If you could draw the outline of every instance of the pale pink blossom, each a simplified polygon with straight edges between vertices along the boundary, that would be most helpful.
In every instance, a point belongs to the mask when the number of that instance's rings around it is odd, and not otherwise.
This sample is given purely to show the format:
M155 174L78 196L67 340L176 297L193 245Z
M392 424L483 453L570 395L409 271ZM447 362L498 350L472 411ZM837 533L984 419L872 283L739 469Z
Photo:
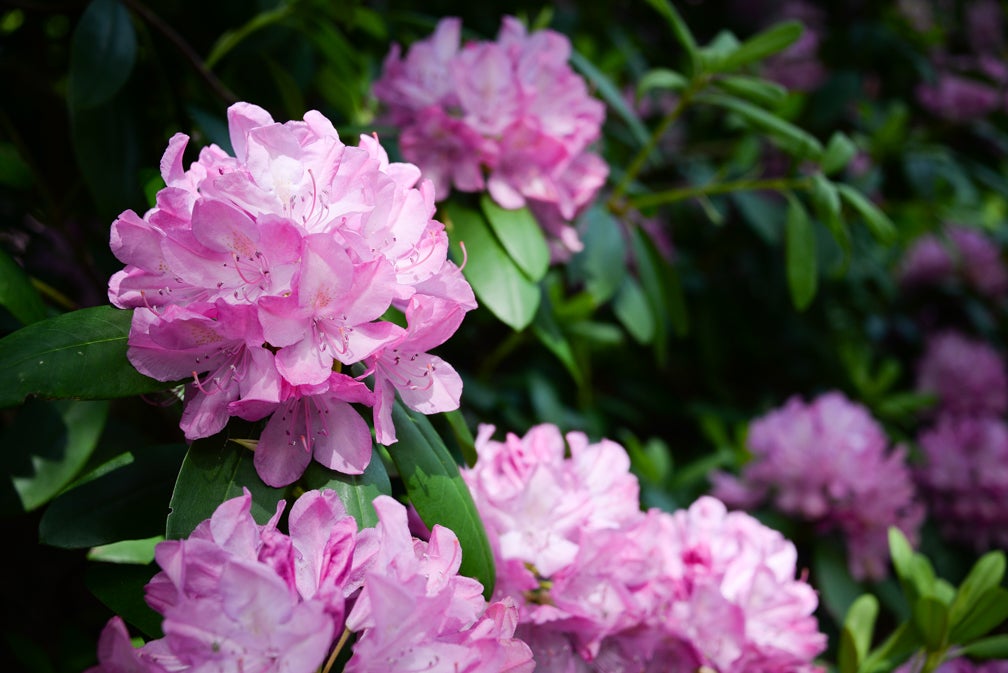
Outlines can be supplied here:
M1008 376L1005 371L1005 362L1001 355L987 342L973 338L954 330L947 330L930 335L926 341L924 351L917 365L917 390L937 395L939 411L960 414L990 414L999 415L1008 410Z

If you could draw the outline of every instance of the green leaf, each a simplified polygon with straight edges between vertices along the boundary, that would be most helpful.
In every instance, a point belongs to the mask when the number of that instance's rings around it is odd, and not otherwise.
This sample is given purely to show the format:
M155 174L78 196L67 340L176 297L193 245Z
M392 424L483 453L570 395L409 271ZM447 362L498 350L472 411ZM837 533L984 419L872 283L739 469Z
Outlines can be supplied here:
M827 143L821 162L821 168L824 174L830 175L845 168L857 151L857 147L846 135L838 131L832 135Z
M719 63L719 71L729 71L760 60L784 50L799 39L803 31L803 26L798 21L787 21L775 25L757 34L741 43L732 53Z
M844 253L845 258L849 258L851 253L851 238L849 229L841 217L841 204L838 190L834 184L820 173L815 173L812 177L812 187L809 195L818 216L827 227Z
M66 548L82 548L98 546L121 540L148 538L164 532L173 487L186 451L185 444L148 446L134 451L130 462L97 477L86 481L61 494L46 509L39 526L40 541L46 544Z
M532 320L539 305L541 294L538 285L532 281L519 269L494 236L483 216L478 212L450 203L446 208L452 232L451 236L457 246L464 243L467 259L463 272L480 301L503 322L517 331L524 329Z
M913 563L915 555L905 535L896 527L890 526L888 530L888 540L891 560L908 603L913 606L919 593L913 578Z
M768 107L776 106L784 100L787 94L787 90L779 84L761 78L746 76L724 76L713 81L716 86L728 93L761 106Z
M452 530L458 538L462 549L461 574L477 579L483 584L485 597L492 596L495 579L494 561L483 525L469 491L461 477L456 464L426 417L409 410L397 399L392 412L398 441L389 448L389 454L404 482L410 501L428 528L438 523Z
M700 68L703 72L714 73L720 72L722 65L728 58L741 45L738 39L730 30L720 30L709 43L700 48L698 55Z
M548 269L550 258L550 251L540 225L527 207L515 210L507 210L496 204L488 195L484 194L480 200L481 208L498 240L518 267L534 282L540 281Z
M949 617L950 624L953 631L976 606L978 601L982 595L992 588L1000 585L1005 573L1006 567L1005 552L998 550L987 553L977 560L960 586L951 605Z
M157 638L161 636L161 625L162 617L148 606L144 599L144 587L151 579L157 571L156 566L109 563L89 563L85 572L85 585L98 599L132 626L139 629L149 638Z
M544 294L543 298L532 325L533 332L539 340L564 366L579 387L583 385L584 379L576 357L572 348L554 313L553 308L548 295Z
M925 645L929 652L938 652L945 646L948 627L948 616L949 610L948 606L936 597L929 595L921 595L912 606L913 622L921 636Z
M689 82L687 78L678 72L665 68L655 68L645 73L638 82L637 87L636 94L638 98L651 91L657 89L665 90L666 89L677 91L686 88Z
M227 439L225 433L220 433L209 438L197 440L191 446L182 464L170 502L171 510L167 518L166 538L183 538L188 536L199 523L210 518L218 506L225 501L242 495L244 488L248 488L252 497L251 513L257 522L264 523L276 512L276 505L285 495L285 489L269 487L259 478L253 463L254 452Z
M739 98L720 94L710 93L697 96L697 100L726 109L737 114L745 123L754 129L766 133L769 139L796 158L815 158L820 156L823 150L821 143L812 135L795 125L781 118L776 115Z
M0 436L0 446L3 446L2 462L4 469L4 491L8 492L12 489L17 498L7 497L3 509L9 513L34 510L49 501L75 478L95 449L108 416L108 402L54 401L32 400L21 408Z
M696 68L698 48L696 41L684 20L669 0L647 0L648 4L652 6L669 24L676 39L685 50L690 61L691 66Z
M985 591L975 600L973 609L966 614L951 630L950 641L954 643L967 643L986 634L1006 620L1008 616L1008 591L1002 587L996 586Z
M475 441L471 431L461 411L457 409L449 412L443 412L443 416L448 422L454 435L464 461L467 466L471 467L476 464L478 458L475 446Z
M85 109L95 107L111 99L125 83L131 73L136 57L136 36L129 13L117 0L93 0L84 11L73 33L71 48L67 91L70 104L77 109Z
M1008 659L1008 634L1001 634L975 641L963 647L959 652L964 656L980 659L989 660L1001 660Z
M797 198L789 194L786 224L786 274L793 304L800 312L809 306L816 293L818 280L817 255L814 228L806 211Z
M878 242L884 245L892 244L896 238L896 227L888 217L857 190L845 184L836 184L837 188L842 199L862 216L866 225Z
M372 453L372 458L363 474L357 475L342 474L329 469L314 461L309 465L300 481L301 485L307 490L314 489L331 489L337 493L347 510L357 521L359 528L373 527L379 522L371 503L379 495L391 495L392 491L390 481L383 462L376 449Z
M613 310L617 318L635 340L642 345L651 343L655 335L655 319L649 308L647 298L640 284L632 276L625 276L613 303Z
M43 320L46 316L45 306L24 270L8 255L0 249L0 304L4 307L19 321L23 324L29 324Z
M598 306L612 298L620 286L626 272L626 246L623 229L618 221L603 207L592 207L581 220L583 230L582 239L585 247L568 262L568 271L576 281L581 281Z
M843 549L835 541L822 540L817 543L814 550L812 583L819 589L823 606L836 622L842 624L851 607L863 592L863 588L851 578L847 568L846 556Z
M50 398L69 397L88 399L105 399L151 393L171 386L139 374L126 359L127 339L133 313L108 306L78 310L34 323L0 339L0 408L16 405L32 394Z
M677 335L683 336L689 332L689 319L685 297L677 269L659 251L652 240L641 229L635 229L632 241L638 270L643 289L656 315L656 326L667 317Z
M852 604L844 621L841 637L841 642L838 654L838 664L840 673L856 673L867 654L870 647L879 610L878 600L872 594L863 594Z
M626 124L638 145L643 146L647 144L650 134L635 112L630 107L624 98L620 89L600 70L589 60L576 51L571 51L570 62L595 88L598 94L616 113Z
M22 157L16 146L12 142L0 141L0 185L6 186L16 190L28 190L35 182L30 166Z
M879 647L872 651L863 662L860 668L860 673L879 673L892 671L921 645L917 632L908 621L899 625Z
M155 557L155 548L157 544L164 540L164 536L159 535L154 537L137 540L125 540L95 547L90 550L87 556L88 560L112 563L147 565L153 562Z

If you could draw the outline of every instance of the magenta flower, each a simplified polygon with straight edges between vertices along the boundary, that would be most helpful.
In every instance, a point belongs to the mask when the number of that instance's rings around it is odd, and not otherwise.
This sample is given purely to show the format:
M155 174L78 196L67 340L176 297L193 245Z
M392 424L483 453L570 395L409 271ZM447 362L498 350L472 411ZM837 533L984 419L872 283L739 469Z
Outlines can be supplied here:
M247 493L220 505L212 517L200 524L188 539L162 542L156 549L156 559L163 570L147 585L147 604L163 615L164 637L134 649L121 619L111 619L99 641L99 664L87 673L117 673L205 671L241 671L245 673L312 673L321 669L340 637L351 632L357 635L346 670L407 672L424 669L457 673L504 671L529 673L533 666L530 649L514 636L518 609L511 603L486 604L480 583L457 574L461 551L452 531L435 526L429 543L412 538L407 528L405 507L383 495L374 501L380 517L379 528L359 531L333 491L308 491L295 502L288 515L288 534L277 529L285 507L282 501L269 523L260 526L250 517L251 495Z
M947 539L965 543L981 551L994 547L1008 547L1008 427L1002 418L985 416L981 417L941 414L934 426L922 432L918 439L924 459L916 472L916 479L927 502L930 513Z
M400 146L404 157L417 164L434 185L438 200L447 197L453 187L462 191L487 191L502 207L514 210L529 204L560 254L568 255L582 246L570 222L590 203L607 178L608 168L603 160L586 149L599 137L604 114L604 106L589 96L584 81L567 64L571 48L566 37L548 29L529 34L519 20L505 16L496 41L461 44L459 18L442 19L431 37L412 45L404 58L395 44L385 60L382 76L373 86L374 95L386 106L389 121L402 128Z
M956 225L949 225L941 236L927 235L918 238L907 250L898 268L899 282L906 288L935 285L951 281L958 281L987 297L996 298L1008 293L1008 271L1002 261L1000 251L996 243L978 230Z
M315 110L301 120L277 124L263 109L241 102L228 111L234 158L212 145L185 171L181 161L188 138L178 133L170 142L161 165L166 186L157 196L157 205L141 217L129 210L112 225L111 249L128 266L110 279L109 299L118 307L135 309L127 356L140 372L162 381L188 380L182 426L188 440L219 433L232 415L255 422L273 414L258 444L255 463L262 480L276 487L298 480L312 458L337 471L361 474L371 457L370 429L354 405L373 407L382 443L394 443L395 433L385 412L392 400L390 390L398 390L409 407L426 414L458 408L461 381L450 365L426 351L448 340L475 301L470 287L447 256L448 241L442 224L434 220L434 192L414 165L391 163L376 138L363 136L358 147L344 145L330 122ZM372 388L347 376L342 369L361 362L375 378ZM384 318L391 309L407 314L408 330ZM420 372L392 364L404 353Z
M836 391L820 396L808 405L797 397L751 423L746 445L753 456L737 477L721 473L713 475L714 495L734 507L750 508L769 499L780 512L811 522L823 530L839 529L846 537L849 569L854 578L883 578L888 571L887 528L896 525L911 539L915 539L924 512L915 499L915 492L903 449L888 451L888 439L881 427L863 406L852 402Z
M1008 376L1005 372L1005 363L1000 354L984 341L971 338L952 329L931 335L926 341L925 348L917 367L917 390L938 395L938 410L958 414L990 414L999 415L1008 410Z
M537 671L558 672L602 670L691 672L705 666L724 671L813 671L812 659L826 647L813 615L818 600L808 583L795 579L796 550L781 536L742 513L728 513L720 502L705 497L683 512L639 511L637 479L629 473L629 461L623 448L609 440L591 444L582 433L569 433L565 438L554 425L539 425L520 438L509 433L504 442L492 441L493 427L482 425L476 443L479 461L464 473L489 534L498 570L495 598L511 598L521 606L518 632L535 654Z

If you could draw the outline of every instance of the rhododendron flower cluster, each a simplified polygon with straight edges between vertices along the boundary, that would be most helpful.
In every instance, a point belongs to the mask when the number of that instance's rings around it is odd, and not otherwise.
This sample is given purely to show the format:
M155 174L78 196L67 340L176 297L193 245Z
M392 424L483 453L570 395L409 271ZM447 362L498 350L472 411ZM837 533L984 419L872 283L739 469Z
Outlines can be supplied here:
M1000 250L995 242L976 229L951 224L944 230L944 236L926 235L919 238L908 248L899 268L899 280L904 287L930 286L957 280L982 295L995 298L1008 293L1008 273L1001 259Z
M769 499L780 512L812 522L823 530L839 529L846 537L849 570L854 577L880 579L887 573L888 563L887 529L896 525L913 541L923 518L923 509L916 501L914 487L902 447L888 452L888 439L883 429L863 406L852 402L839 392L829 392L807 404L797 397L751 423L746 444L752 456L739 477L719 473L713 474L714 494L733 507L749 508Z
M1008 660L973 661L965 657L955 657L944 662L934 669L934 673L1008 673ZM902 665L895 669L894 673L919 673L924 667L924 656L918 654Z
M610 440L592 444L581 432L564 435L553 425L534 426L524 437L509 434L503 442L491 440L495 428L483 425L476 440L478 463L463 474L486 526L498 569L495 598L512 598L521 604L517 634L532 646L538 673L608 670L693 672L708 667L723 672L816 670L811 661L827 644L813 616L817 603L815 591L803 580L796 580L796 550L789 541L742 512L729 513L721 502L707 496L677 514L639 510L639 487L624 449Z
M444 225L434 220L433 188L411 164L391 163L376 138L362 136L358 147L344 145L331 123L318 112L308 111L303 120L277 124L264 109L240 102L228 110L233 158L216 146L205 147L188 170L182 168L187 135L174 135L160 164L165 186L145 216L126 211L112 225L111 247L126 267L111 278L108 296L117 307L135 309L127 357L141 373L162 381L189 379L181 425L190 440L218 433L233 415L253 422L270 416L255 453L255 467L266 482L277 487L295 481L312 459L344 473L361 473L371 458L371 433L353 404L372 406L377 441L388 445L396 440L390 408L397 390L406 405L426 414L457 408L462 382L450 365L427 351L448 339L475 302L471 288L448 257ZM373 389L345 369L359 362L373 379ZM390 311L404 315L405 327L385 318Z
M286 504L281 501L273 518L259 526L252 517L249 492L225 502L186 539L161 542L155 556L162 570L146 587L146 601L163 616L164 637L133 649L121 618L111 619L99 642L99 664L88 673L150 672L224 670L251 673L310 673L320 670L334 648L339 650L350 633L357 635L345 672L432 670L458 672L531 671L534 666L528 646L513 637L518 615L514 603L500 602L487 606L480 583L457 574L461 558L459 543L453 532L435 525L429 542L414 539L408 531L406 508L385 495L373 501L380 521L377 527L359 531L333 491L308 491L293 504L289 516L289 535L277 527Z
M986 415L999 415L1008 411L1008 379L1003 358L986 342L972 338L954 330L947 330L930 335L926 342L924 352L917 366L917 390L938 396L938 413Z
M488 190L495 202L510 210L529 205L561 254L581 249L576 232L568 223L592 200L608 175L607 163L586 149L599 137L605 106L589 96L584 82L567 64L571 49L568 38L549 29L529 33L517 19L505 16L497 40L460 44L461 21L454 18L441 19L433 35L412 45L404 57L396 44L386 58L382 75L373 85L373 93L388 109L389 122L401 127L400 147L404 158L417 164L434 183L438 200L447 197L452 187L469 192Z

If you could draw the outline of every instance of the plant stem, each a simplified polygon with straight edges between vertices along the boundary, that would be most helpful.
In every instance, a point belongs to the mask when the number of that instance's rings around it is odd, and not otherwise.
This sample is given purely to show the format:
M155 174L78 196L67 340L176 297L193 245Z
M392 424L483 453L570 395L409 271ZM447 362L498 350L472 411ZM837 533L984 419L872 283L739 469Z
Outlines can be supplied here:
M350 630L345 628L340 638L329 657L322 669L320 669L320 673L329 673L339 653L346 642L350 634Z
M641 208L674 202L697 197L734 192L747 191L770 190L780 191L794 189L803 189L809 187L809 179L805 177L785 178L750 179L711 183L678 188L640 196L629 200L630 205Z

